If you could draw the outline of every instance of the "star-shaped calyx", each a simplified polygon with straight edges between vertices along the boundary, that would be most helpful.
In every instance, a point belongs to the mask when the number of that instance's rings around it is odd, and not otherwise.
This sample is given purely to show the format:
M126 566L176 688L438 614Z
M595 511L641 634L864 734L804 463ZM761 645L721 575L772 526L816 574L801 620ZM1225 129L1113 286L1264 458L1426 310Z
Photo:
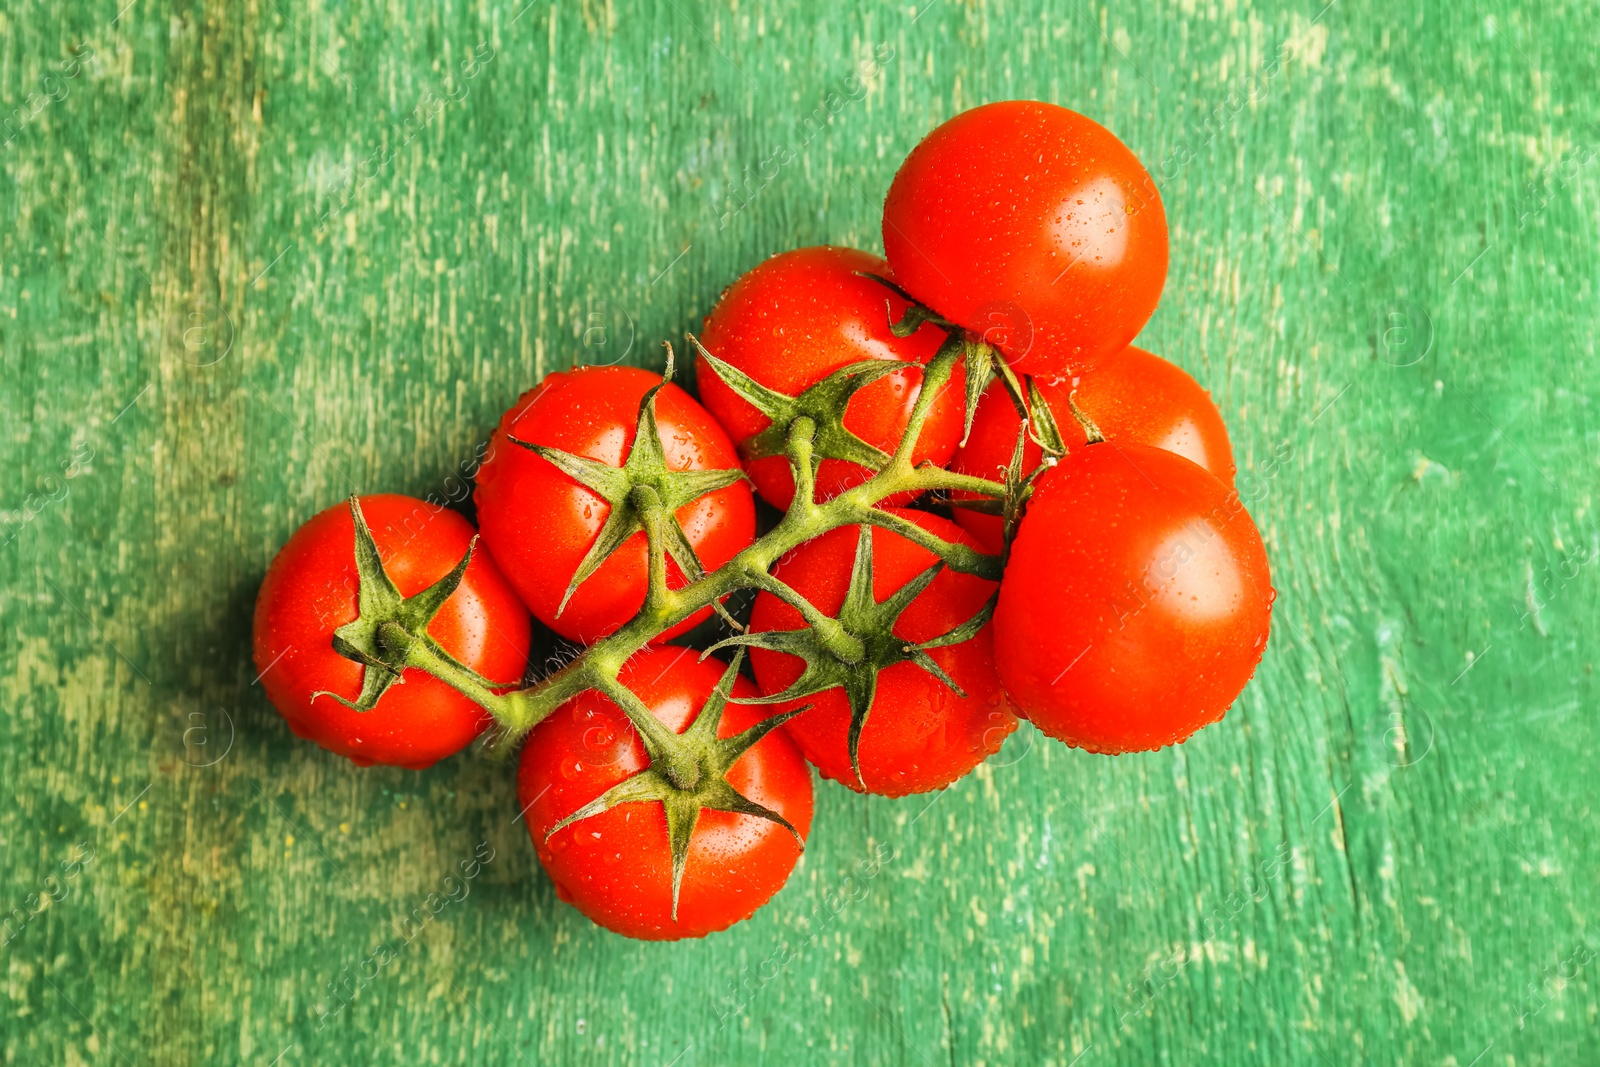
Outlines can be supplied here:
M640 736L650 760L649 766L614 786L558 823L545 835L547 841L564 827L626 803L660 803L665 811L672 865L672 919L676 921L682 880L692 836L702 810L718 810L767 819L791 831L803 852L805 840L784 816L744 796L728 783L727 772L743 755L769 733L805 709L798 709L770 717L727 739L717 735L744 654L739 651L691 724L679 735L661 723L633 693L620 685L603 691L624 711Z
M726 385L770 420L770 426L737 444L741 455L747 461L786 454L790 426L797 418L809 417L815 427L812 444L814 460L838 459L879 471L891 457L843 426L845 413L851 398L859 389L892 373L920 365L892 360L870 360L853 363L839 369L794 396L769 388L707 351L692 334L688 335L702 360L706 361Z
M656 416L656 397L672 378L673 358L670 344L663 381L649 390L641 400L633 443L621 468L511 436L510 441L541 456L608 503L610 511L595 540L575 571L556 612L559 616L575 592L623 542L646 529L646 510L659 508L666 551L690 582L701 577L705 571L675 515L678 509L707 494L746 478L741 468L675 471L668 468Z
M478 538L474 537L465 555L448 574L412 597L403 597L387 573L356 495L349 499L355 534L354 554L358 577L358 618L335 629L331 644L338 654L364 665L363 684L357 699L352 701L329 691L314 692L312 699L325 695L360 713L372 710L388 687L398 681L417 645L487 689L504 688L508 683L487 680L454 658L428 634L427 627L459 585L472 558Z
M1058 462L1068 451L1058 425L1032 377L1024 377L1028 400L1026 406L1018 399L1022 386L1013 379L1007 384L1008 392L1013 382L1019 391L1011 396L1021 418L1012 454L1002 480L1004 495L998 498L964 499L946 500L951 506L1003 517L1006 544L1013 539L1025 505L1037 479ZM1069 404L1082 425L1090 444L1105 440L1097 428L1083 414L1069 393ZM1044 453L1041 463L1030 472L1023 469L1025 443L1031 439Z
M979 400L988 384L992 373L1005 364L994 347L922 303L895 282L871 272L857 272L860 276L876 282L900 296L907 304L901 319L894 321L892 306L888 306L890 331L897 338L909 337L925 324L931 324L946 331L948 337L935 354L934 361L944 357L959 358L964 365L965 377L965 410L962 436L959 444L964 446L968 439Z
M845 691L851 714L848 735L848 751L857 783L864 787L859 762L860 738L875 697L880 670L909 661L936 677L963 699L967 694L929 654L930 649L959 644L976 636L993 612L993 598L970 620L941 636L919 643L910 643L893 632L899 617L945 567L942 561L918 574L880 603L873 594L872 526L860 526L857 546L846 596L836 617L822 616L796 592L774 577L763 587L800 609L807 617L808 626L792 631L763 631L736 635L711 647L736 646L756 647L801 657L805 664L802 674L782 692L758 698L741 698L740 703L768 704L787 702L838 687Z

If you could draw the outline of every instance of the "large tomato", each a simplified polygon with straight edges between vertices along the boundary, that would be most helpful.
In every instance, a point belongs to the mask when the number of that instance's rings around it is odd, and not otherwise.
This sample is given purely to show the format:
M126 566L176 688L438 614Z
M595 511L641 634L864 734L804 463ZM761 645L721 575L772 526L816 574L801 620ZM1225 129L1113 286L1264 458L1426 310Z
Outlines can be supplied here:
M891 314L898 321L908 303L894 292L856 271L887 276L889 267L881 258L854 249L824 246L799 249L775 255L734 281L704 321L701 340L707 351L769 388L793 397L848 364L879 359L922 365L931 359L946 335L928 324L907 338L896 338L889 329ZM921 371L910 369L889 374L860 388L848 401L842 425L870 445L892 454L903 436L908 417L920 391ZM930 461L941 466L949 460L961 435L964 371L960 368L933 404L913 454L914 462ZM767 416L738 395L703 360L696 366L700 398L736 441L743 441L771 425ZM779 508L787 508L795 492L787 458L779 454L750 460L746 468L762 497ZM816 487L818 498L828 498L868 479L870 470L836 458L820 462Z
M1274 597L1263 541L1234 491L1188 459L1147 445L1106 442L1078 450L1040 479L1010 552L994 622L997 666L1006 690L1021 711L1045 733L1076 747L1108 754L1155 749L1181 742L1201 727L1220 719L1253 674L1266 646Z
M507 411L493 436L488 455L478 473L475 500L483 540L531 611L541 622L572 640L590 644L631 620L643 604L647 582L647 547L642 530L621 544L575 591L562 611L561 604L570 583L609 516L611 507L604 499L541 456L511 441L511 437L621 468L633 446L641 398L662 378L643 369L607 366L552 373ZM682 389L669 383L656 397L656 419L667 468L676 472L739 467L733 443L711 416ZM709 571L723 565L755 538L755 509L749 487L743 481L708 493L678 508L675 514L702 566ZM709 615L708 607L662 635L663 639L685 631ZM668 559L669 582L675 589L686 583L677 563Z
M779 707L813 706L785 726L808 760L825 776L860 791L893 797L945 788L997 751L1017 724L995 673L992 625L986 625L969 641L930 650L928 654L966 692L964 698L915 662L899 662L878 672L876 692L859 739L860 784L853 770L848 747L851 710L845 691L837 687ZM779 563L773 572L826 615L837 616L847 595L861 527L838 527L801 546ZM909 605L892 627L894 636L908 644L931 640L965 623L983 608L996 586L980 577L945 569ZM882 602L938 560L932 552L890 531L872 530L873 598ZM780 694L800 677L805 665L797 656L755 647L751 661L764 694ZM751 632L800 629L804 624L800 611L765 591L756 598L750 622ZM949 521L922 511L886 509L950 541L973 545L972 539Z
M1236 470L1225 423L1207 391L1177 365L1132 345L1121 354L1081 378L1076 389L1076 403L1110 441L1156 446L1186 457L1231 486ZM1009 394L998 381L985 392L977 408L969 438L951 464L951 470L1001 481L1017 440L1020 420ZM1075 390L1068 383L1035 382L1070 450L1086 444L1084 432L1068 403ZM1002 520L997 516L957 507L956 521L977 538L987 552L999 552L1002 546ZM1031 472L1041 462L1042 449L1030 438L1024 445L1023 473Z
M361 694L364 666L333 651L333 631L359 615L354 522L348 505L343 503L312 516L286 543L270 565L258 595L254 623L254 658L265 692L296 734L365 766L376 763L421 769L466 747L491 722L484 710L443 682L417 669L407 669L368 712L358 712L319 692L330 692L352 701ZM460 582L426 630L452 656L484 677L515 686L524 674L530 639L527 613L491 558L479 548ZM402 596L414 596L448 574L467 552L475 531L461 515L403 495L372 495L358 500L386 572Z
M942 315L992 339L1021 371L1043 377L1082 374L1129 344L1156 309L1168 266L1168 232L1163 206L1150 177L1133 153L1103 126L1065 107L1030 101L1008 101L972 108L936 128L908 155L892 183L884 208L882 240L898 283Z
M645 747L625 714L609 699L591 690L564 705L532 731L523 747L518 780L519 797L537 853L559 896L599 925L631 937L662 940L704 936L750 916L782 887L800 856L800 846L788 828L760 816L703 808L688 843L676 920L672 918L672 864L665 810L659 801L628 802L571 823L551 835L550 830L613 787L650 766ZM626 663L619 678L668 729L681 734L699 714L723 674L724 663L700 659L692 649L670 647L640 652ZM760 740L734 762L725 779L739 794L785 817L802 837L808 834L813 812L811 772L792 743L779 728ZM728 703L716 736L728 738L766 718L771 709ZM753 684L739 677L731 688L734 699L759 695Z

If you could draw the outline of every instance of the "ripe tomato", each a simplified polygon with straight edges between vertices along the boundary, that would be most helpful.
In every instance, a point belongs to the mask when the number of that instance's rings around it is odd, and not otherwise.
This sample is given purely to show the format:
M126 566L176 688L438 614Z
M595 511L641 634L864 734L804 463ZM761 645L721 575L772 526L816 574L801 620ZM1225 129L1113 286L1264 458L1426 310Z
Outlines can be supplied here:
M845 690L836 687L778 707L813 706L785 725L804 755L825 776L860 791L893 797L945 788L998 750L1017 724L995 672L991 625L985 625L973 639L927 653L967 693L963 698L917 663L902 661L878 671L876 692L859 739L860 783L853 772L848 743L852 712ZM836 617L847 598L861 527L850 526L831 530L797 549L774 567L774 573L825 614ZM931 640L965 623L982 609L996 587L992 581L947 569L940 572L895 621L891 632L906 644ZM938 560L933 553L895 533L872 529L872 597L881 603ZM801 676L805 663L795 655L754 647L750 655L763 693L780 694ZM764 591L756 599L750 622L751 633L800 629L805 624L799 610ZM974 545L971 538L949 521L922 511L887 509L952 542Z
M620 468L632 451L641 399L662 378L639 368L619 366L551 373L502 417L477 478L475 499L483 540L533 614L548 627L573 640L589 644L631 620L643 604L647 583L647 547L642 530L626 540L581 584L561 610L570 583L612 511L604 499L541 456L507 439L512 437ZM734 444L706 411L679 387L668 383L656 397L656 419L667 468L672 471L697 471L739 467ZM705 570L722 566L755 538L755 513L750 489L743 481L703 494L674 512ZM662 635L662 640L687 630L710 614L708 607ZM668 558L669 580L674 589L686 583L680 567Z
M1115 358L1082 377L1076 388L1076 403L1110 441L1157 446L1190 459L1230 486L1237 474L1226 427L1208 392L1178 366L1132 345ZM1012 454L1020 423L1013 401L998 381L985 391L977 409L969 438L952 463L951 470L1001 481ZM1068 406L1073 390L1069 384L1038 381L1037 385L1070 451L1086 444L1085 433ZM1001 517L957 507L956 521L976 537L987 552L998 553L1003 545ZM1042 449L1030 439L1024 445L1023 473L1031 472L1041 462Z
M1080 449L1041 479L1011 549L994 621L996 657L1001 679L1014 702L1040 730L1075 747L1108 754L1149 750L1181 742L1199 728L1220 719L1252 675L1265 649L1274 597L1264 546L1236 493L1190 460L1148 445L1107 442Z
M289 539L269 566L255 605L254 658L267 694L295 733L363 766L375 763L421 769L466 747L491 721L482 708L443 682L417 669L407 669L368 712L358 712L327 696L311 697L322 690L354 701L360 693L366 667L333 651L333 631L358 617L355 527L348 505L343 503L314 515ZM452 656L484 677L514 685L522 679L530 641L527 613L491 558L479 547L460 582L426 630ZM467 552L475 531L460 514L402 495L373 495L359 501L385 569L402 596L412 597L449 573Z
M887 258L900 285L947 318L990 337L1020 371L1043 377L1083 374L1130 343L1154 311L1164 284L1168 261L1168 234L1163 205L1149 175L1132 152L1104 127L1065 107L1030 101L1006 101L973 108L940 125L909 154L892 183L884 209L883 237Z
M769 388L793 397L848 364L874 359L923 364L931 359L945 338L943 331L927 324L909 337L897 338L889 331L890 315L897 321L908 305L901 296L856 271L888 276L888 264L874 255L848 248L823 246L799 249L775 255L734 281L704 321L701 342L709 352ZM844 427L873 447L891 454L899 443L920 390L920 371L896 371L861 387L848 401L843 421ZM931 461L940 467L949 460L962 433L964 370L958 370L933 405L912 457L915 462ZM772 420L732 390L703 359L696 365L700 399L735 440L741 442L767 428ZM747 461L747 471L761 496L776 507L787 508L795 490L786 457L778 454ZM838 459L823 459L815 482L818 499L826 499L866 480L872 473L863 466Z
M665 810L660 800L624 803L551 832L561 821L651 764L645 747L625 714L609 699L592 690L567 703L532 730L522 751L518 780L519 797L537 853L558 894L599 925L631 937L662 940L704 936L750 916L782 887L800 856L800 847L790 830L763 817L702 808L692 834L683 871L676 921L672 918L672 864ZM724 664L685 648L662 648L638 653L623 667L620 679L667 728L681 735L698 715L722 677ZM725 779L738 793L786 818L802 838L809 832L814 807L810 771L781 728L760 739L732 764ZM770 709L727 703L716 736L728 739L766 718ZM731 688L734 699L758 695L750 681L738 677Z

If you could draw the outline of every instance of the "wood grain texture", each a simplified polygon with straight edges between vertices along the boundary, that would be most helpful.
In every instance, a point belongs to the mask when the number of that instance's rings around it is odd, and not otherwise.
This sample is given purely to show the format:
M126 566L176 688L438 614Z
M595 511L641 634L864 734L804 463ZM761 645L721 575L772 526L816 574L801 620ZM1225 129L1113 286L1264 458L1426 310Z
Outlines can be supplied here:
M0 1047L13 1063L756 1064L1575 1064L1600 1062L1595 791L1600 374L1596 374L1599 14L1584 3L1167 0L1147 5L960 0L842 10L793 0L552 3L15 0L0 10L0 109L11 116L0 184L0 770L0 878L7 912ZM640 945L600 931L556 899L517 823L511 769L464 755L422 774L355 767L293 738L251 682L249 611L266 562L295 525L354 490L443 493L507 404L546 371L577 361L651 364L739 272L780 249L826 241L877 249L880 200L899 160L925 131L960 108L1008 96L1056 100L1103 120L1151 165L1173 227L1166 297L1140 342L1193 371L1223 406L1281 595L1260 675L1225 720L1177 750L1110 760L1066 750L1024 729L988 767L934 799L868 800L821 782L813 843L789 886L751 922L698 944ZM398 926L482 840L496 852L469 890L406 942ZM386 942L397 949L342 1011L329 989Z

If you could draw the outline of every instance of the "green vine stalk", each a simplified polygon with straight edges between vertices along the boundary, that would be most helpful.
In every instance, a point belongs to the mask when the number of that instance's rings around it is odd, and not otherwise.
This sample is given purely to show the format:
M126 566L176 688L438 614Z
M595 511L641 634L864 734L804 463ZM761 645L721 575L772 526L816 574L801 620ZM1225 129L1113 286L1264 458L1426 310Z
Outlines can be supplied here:
M655 721L618 679L623 664L662 632L737 591L747 589L765 591L794 606L841 658L850 659L852 637L769 571L778 560L798 546L838 527L869 524L897 533L931 551L949 568L999 580L1001 559L942 538L875 506L897 494L964 491L1000 500L1008 493L1003 483L947 471L930 465L913 466L911 458L934 401L965 357L965 345L946 345L924 368L922 386L897 450L869 479L823 502L815 499L816 456L813 447L816 427L812 417L797 416L787 429L787 453L796 486L793 501L779 524L724 565L674 590L668 587L666 561L669 536L663 529L666 512L648 499L634 502L644 520L649 562L647 595L640 611L630 622L586 648L564 666L525 689L504 693L464 681L428 647L415 645L405 664L433 674L485 707L498 726L487 748L498 753L515 746L532 728L568 700L591 688L616 701L638 729L643 718ZM647 486L634 492L654 495Z

